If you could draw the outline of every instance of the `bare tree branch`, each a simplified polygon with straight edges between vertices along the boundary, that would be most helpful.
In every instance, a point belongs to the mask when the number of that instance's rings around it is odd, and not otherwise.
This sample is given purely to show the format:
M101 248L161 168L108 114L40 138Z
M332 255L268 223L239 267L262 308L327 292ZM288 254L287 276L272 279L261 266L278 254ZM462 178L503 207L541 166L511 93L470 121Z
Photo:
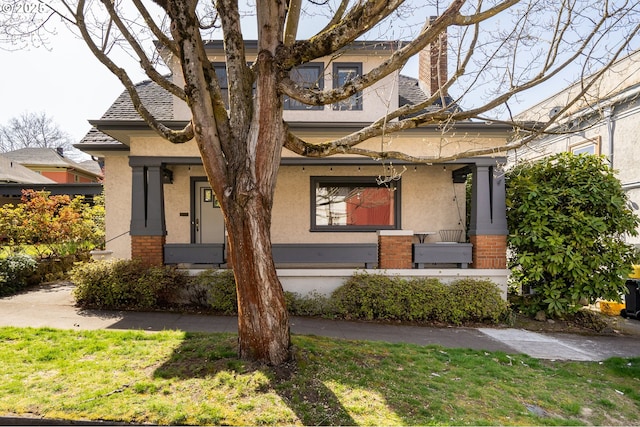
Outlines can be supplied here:
M81 34L84 40L96 58L106 66L122 83L129 94L135 109L146 123L151 127L168 140L175 143L183 143L193 138L193 129L190 123L182 131L175 131L171 129L163 124L153 116L142 102L133 83L125 70L119 67L95 44L88 31L84 18L85 0L80 0L74 13L75 23Z

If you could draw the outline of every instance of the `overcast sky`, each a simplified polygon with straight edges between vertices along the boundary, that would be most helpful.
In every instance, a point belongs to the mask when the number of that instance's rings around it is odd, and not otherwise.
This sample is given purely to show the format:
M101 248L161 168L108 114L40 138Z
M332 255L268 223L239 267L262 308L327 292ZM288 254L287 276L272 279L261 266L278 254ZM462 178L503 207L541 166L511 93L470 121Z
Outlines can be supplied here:
M10 118L18 116L24 112L45 112L65 131L70 134L74 142L78 142L91 127L86 120L100 118L103 113L123 90L122 85L90 52L84 43L70 34L62 32L52 40L51 51L41 48L11 52L0 50L0 75L1 79L0 124L6 124Z

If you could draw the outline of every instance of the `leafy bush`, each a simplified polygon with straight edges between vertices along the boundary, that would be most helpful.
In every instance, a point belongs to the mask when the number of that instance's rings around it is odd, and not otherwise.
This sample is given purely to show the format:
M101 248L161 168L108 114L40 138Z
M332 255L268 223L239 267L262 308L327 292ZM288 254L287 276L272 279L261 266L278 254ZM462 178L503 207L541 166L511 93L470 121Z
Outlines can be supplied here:
M462 321L485 322L498 323L508 311L508 305L506 301L502 299L500 291L496 285L489 280L459 279L451 283L448 288L448 292L450 299L449 321L456 324Z
M216 312L222 313L228 315L237 314L237 306L236 285L234 276L232 270L205 270L194 277L190 279L190 286L197 286L205 292L205 296L201 298L207 302L210 308Z
M0 234L10 247L21 247L25 245L32 245L41 252L39 256L60 257L80 251L85 251L104 246L104 199L101 195L94 197L94 204L90 205L84 202L84 197L76 195L73 199L66 195L53 195L45 191L23 190L22 194L21 203L15 206L8 204L0 207Z
M28 285L37 268L37 262L31 257L25 254L14 254L0 260L0 296L10 295L19 291Z
M109 309L148 309L168 304L179 288L184 287L187 281L186 274L174 268L168 267L145 266L139 260L115 260L84 263L76 265L70 273L71 280L75 283L74 296L78 305Z
M285 297L287 309L290 315L297 316L319 316L332 317L334 313L330 298L317 292L313 291L306 295L302 295L294 292L285 292Z
M334 291L331 297L337 315L347 318L370 320L434 321L458 324L469 322L497 322L507 311L507 304L502 299L496 285L489 281L465 279L454 282L450 285L446 285L433 278L407 280L400 278L381 275L357 274L346 281L344 285Z
M618 300L625 290L624 283L635 255L634 249L625 243L624 234L637 235L638 219L628 206L628 199L613 171L606 165L602 156L574 155L570 153L562 153L534 163L521 163L507 173L507 213L510 235L508 240L512 278L519 283L524 292L521 309L531 315L542 310L552 316L562 316L578 311L582 299L594 304L597 299Z

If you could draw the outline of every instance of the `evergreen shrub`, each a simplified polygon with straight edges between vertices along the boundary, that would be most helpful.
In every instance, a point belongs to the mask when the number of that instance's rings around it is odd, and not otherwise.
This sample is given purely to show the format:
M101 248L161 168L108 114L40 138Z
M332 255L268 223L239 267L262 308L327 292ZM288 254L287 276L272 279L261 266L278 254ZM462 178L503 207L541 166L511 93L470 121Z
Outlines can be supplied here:
M424 278L408 280L396 277L363 273L354 275L332 294L332 304L338 317L368 320L390 320L451 323L457 325L468 322L484 322L497 323L508 311L507 303L501 298L499 289L494 283L484 280L467 279L459 280L447 285L434 278Z
M193 287L200 290L199 304L204 304L215 312L221 313L227 315L232 315L237 314L237 306L236 285L234 276L232 270L205 270L189 280L189 286Z
M74 296L78 305L106 309L150 309L167 305L179 289L185 286L187 279L187 274L171 267L146 266L137 260L118 260L114 261L101 261L78 264L70 271L70 278L75 283Z

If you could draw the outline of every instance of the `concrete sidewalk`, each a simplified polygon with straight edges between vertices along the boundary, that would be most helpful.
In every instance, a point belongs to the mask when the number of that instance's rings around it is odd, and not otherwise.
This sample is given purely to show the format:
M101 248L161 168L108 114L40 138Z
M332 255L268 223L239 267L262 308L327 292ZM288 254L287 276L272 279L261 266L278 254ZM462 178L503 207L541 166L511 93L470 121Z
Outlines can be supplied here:
M435 344L450 348L466 348L491 351L500 351L511 354L522 353L536 358L554 360L598 361L613 357L640 357L640 335L590 336L567 334L545 334L510 328L479 328L453 327L439 328L420 326L411 326L295 317L291 319L292 334L314 335L353 340L364 340L425 345ZM10 297L0 298L0 326L35 327L48 327L66 329L133 329L150 331L179 330L194 332L237 332L237 317L232 317L162 312L142 312L87 310L76 308L71 294L74 285L67 283L41 285L28 292ZM640 321L632 319L620 319L623 329L640 331Z

